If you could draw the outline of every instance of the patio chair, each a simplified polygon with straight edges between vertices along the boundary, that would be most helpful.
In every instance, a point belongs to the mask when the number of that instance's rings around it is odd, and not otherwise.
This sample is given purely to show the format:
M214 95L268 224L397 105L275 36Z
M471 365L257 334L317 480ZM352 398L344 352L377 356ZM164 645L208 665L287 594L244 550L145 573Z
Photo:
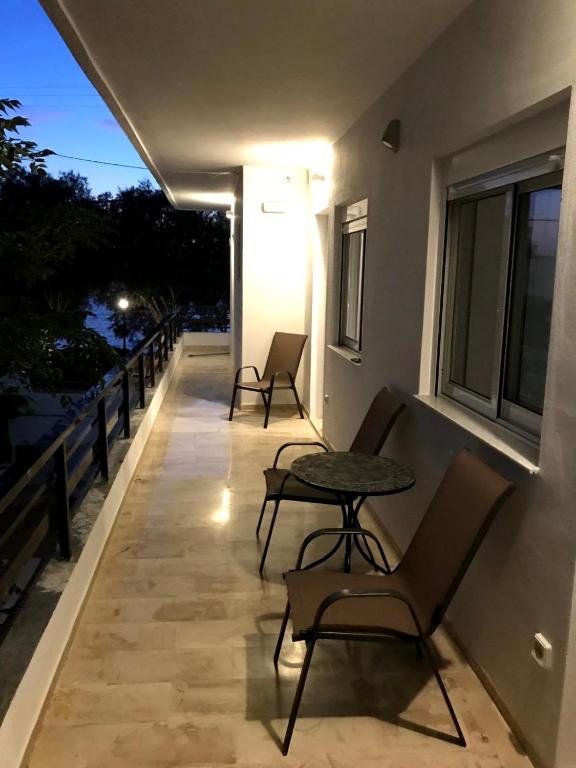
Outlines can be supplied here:
M283 451L289 446L317 446L328 452L329 448L320 442L291 442L282 445L278 450L272 467L264 470L266 490L255 534L259 534L268 501L274 500L275 504L259 569L259 573L263 572L280 504L284 500L340 506L344 519L346 515L341 498L335 494L314 489L298 480L288 470L278 467L278 462ZM374 398L356 435L350 448L352 452L378 455L399 415L406 406L384 386Z
M281 752L287 755L316 641L321 639L403 641L414 643L429 664L439 687L457 733L451 740L466 747L465 739L427 640L439 625L450 602L500 506L513 490L514 486L467 451L462 451L452 462L438 488L401 562L391 574L385 576L302 570L306 547L319 536L342 535L342 529L323 529L310 534L303 542L295 570L286 574L288 601L274 656L277 667L288 619L292 617L294 641L305 641L307 648ZM349 529L346 535L370 537L380 546L374 534L368 530Z
M296 388L295 381L307 335L277 332L274 335L262 378L255 366L244 366L240 368L236 372L229 415L229 420L232 422L237 391L239 389L257 392L262 396L265 409L264 428L267 429L273 392L282 389L289 389L293 391L296 402L301 418L305 418ZM240 374L243 369L252 369L256 376L256 381L240 381Z

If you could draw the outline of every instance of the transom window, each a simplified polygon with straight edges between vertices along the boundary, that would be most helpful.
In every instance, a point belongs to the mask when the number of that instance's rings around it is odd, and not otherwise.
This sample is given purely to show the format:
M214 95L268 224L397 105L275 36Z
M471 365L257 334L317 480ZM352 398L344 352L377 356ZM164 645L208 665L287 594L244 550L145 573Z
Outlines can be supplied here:
M554 153L450 188L448 194L444 305L439 383L442 392L492 420L501 422L533 438L539 437L545 388L562 185L562 155Z
M363 294L364 268L367 222L367 199L346 208L346 220L342 227L342 249L339 338L339 344L355 351L361 351L362 339L362 316Z

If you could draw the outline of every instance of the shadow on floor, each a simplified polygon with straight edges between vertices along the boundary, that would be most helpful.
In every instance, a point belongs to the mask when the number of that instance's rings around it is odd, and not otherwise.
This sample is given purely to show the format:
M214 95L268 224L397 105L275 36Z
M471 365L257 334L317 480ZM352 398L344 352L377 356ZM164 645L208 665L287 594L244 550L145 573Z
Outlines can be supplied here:
M388 724L451 743L457 743L453 727L427 663L414 646L393 641L380 643L351 641L320 640L315 650L300 709L298 720L343 718L342 728L346 728L345 719L357 717L372 718ZM305 648L304 643L292 643L288 631L277 672L272 664L276 636L264 633L246 637L247 688L246 693L246 719L260 721L280 749L286 723L274 724L275 720L286 720L289 715L301 668ZM257 624L274 617L267 615L258 617ZM446 666L440 659L439 666Z

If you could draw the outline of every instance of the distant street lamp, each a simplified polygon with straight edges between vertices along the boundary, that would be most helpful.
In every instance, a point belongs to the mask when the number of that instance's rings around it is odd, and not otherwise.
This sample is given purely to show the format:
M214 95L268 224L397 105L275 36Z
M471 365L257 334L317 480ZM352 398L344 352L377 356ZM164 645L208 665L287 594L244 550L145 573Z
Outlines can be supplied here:
M117 307L122 311L123 315L123 352L126 353L127 347L127 337L128 333L127 324L127 319L126 312L129 308L130 304L129 300L125 297L120 297L117 302Z

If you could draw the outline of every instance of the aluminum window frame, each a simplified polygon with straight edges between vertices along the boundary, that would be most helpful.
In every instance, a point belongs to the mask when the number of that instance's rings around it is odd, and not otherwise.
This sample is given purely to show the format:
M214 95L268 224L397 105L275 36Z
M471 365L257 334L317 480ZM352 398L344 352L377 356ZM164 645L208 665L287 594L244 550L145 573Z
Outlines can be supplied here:
M446 219L441 310L436 386L437 391L479 414L534 442L539 442L542 419L541 415L504 397L504 386L510 348L509 338L514 282L514 272L517 256L517 202L520 194L561 185L564 160L564 147L466 181L450 186L447 191ZM494 196L505 193L504 223L497 294L497 329L493 353L493 373L489 399L458 384L450 378L452 354L458 256L458 241L461 205Z
M346 347L356 352L362 352L362 334L364 287L366 241L367 225L367 215L345 222L342 225L339 311L339 345ZM345 238L350 235L360 233L361 237L359 265L358 270L358 302L356 319L358 331L358 339L346 335L348 293L349 259L345 259ZM345 266L348 267L345 275Z

